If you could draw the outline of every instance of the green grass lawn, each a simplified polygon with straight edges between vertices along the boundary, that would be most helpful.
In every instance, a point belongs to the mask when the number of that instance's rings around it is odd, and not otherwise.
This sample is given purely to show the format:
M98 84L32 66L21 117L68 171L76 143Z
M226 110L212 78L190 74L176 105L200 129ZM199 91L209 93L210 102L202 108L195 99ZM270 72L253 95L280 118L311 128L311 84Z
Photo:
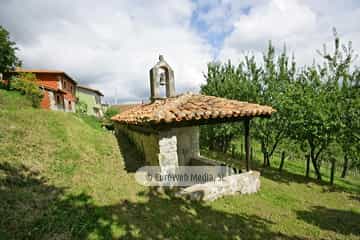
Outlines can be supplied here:
M139 157L130 144L124 139L120 149L114 136L100 128L98 124L92 119L80 117L74 114L33 109L23 96L16 93L0 90L0 239L160 239L360 239L360 193L358 177L344 180L337 179L335 187L304 178L301 169L301 162L287 162L283 174L274 169L262 170L261 189L259 193L251 195L237 195L223 198L210 203L191 202L180 199L172 199L167 195L139 185L134 180L133 173L129 173L124 170L124 158L133 159L137 161Z

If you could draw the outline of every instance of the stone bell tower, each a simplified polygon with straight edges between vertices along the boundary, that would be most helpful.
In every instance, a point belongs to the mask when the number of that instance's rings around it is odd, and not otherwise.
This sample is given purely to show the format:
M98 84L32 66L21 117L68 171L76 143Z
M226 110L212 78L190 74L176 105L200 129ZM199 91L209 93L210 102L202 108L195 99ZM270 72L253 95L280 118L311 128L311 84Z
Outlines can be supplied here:
M175 96L174 72L170 66L164 59L164 58L161 54L159 57L159 61L154 67L150 69L150 81L151 95L150 100L153 101L157 99L162 99L165 98L160 96L160 86L165 86L166 90L166 98Z

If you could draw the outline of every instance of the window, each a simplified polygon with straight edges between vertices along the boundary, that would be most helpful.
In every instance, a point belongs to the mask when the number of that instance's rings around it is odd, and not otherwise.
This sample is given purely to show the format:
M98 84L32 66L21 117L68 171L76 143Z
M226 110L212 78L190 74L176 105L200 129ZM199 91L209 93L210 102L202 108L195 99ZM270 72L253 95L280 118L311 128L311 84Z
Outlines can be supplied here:
M64 81L63 84L63 88L66 89L66 81Z
M72 103L73 102L69 101L68 100L69 110L72 110Z

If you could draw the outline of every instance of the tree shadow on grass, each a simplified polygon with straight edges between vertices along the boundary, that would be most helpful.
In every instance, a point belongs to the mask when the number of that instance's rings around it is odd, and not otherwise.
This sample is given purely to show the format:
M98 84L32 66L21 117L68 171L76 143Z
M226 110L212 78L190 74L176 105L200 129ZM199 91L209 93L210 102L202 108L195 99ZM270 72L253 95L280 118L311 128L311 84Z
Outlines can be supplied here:
M328 230L332 231L346 235L351 235L360 236L360 226L359 228L360 220L360 215L359 213L346 210L332 209L320 206L315 206L309 211L297 211L297 218L302 220L308 223L319 227L324 230Z
M355 192L360 193L360 187L355 185L350 189L342 186L336 185L332 185L324 180L320 181L317 180L313 178L306 178L308 177L302 175L289 172L285 170L281 171L280 173L278 169L270 168L262 168L261 170L260 168L261 176L262 176L273 181L274 181L287 184L295 183L306 184L311 183L319 185L325 187L324 191L330 191L347 192L351 193ZM349 185L353 185L352 183L348 182L347 184Z
M261 239L301 239L300 237L290 236L272 231L271 226L275 223L255 215L235 214L216 210L202 203L186 201L182 199L174 199L167 195L159 192L154 189L139 193L139 198L147 200L135 202L125 200L113 205L99 205L88 195L84 193L78 194L69 194L66 189L50 185L45 178L25 166L16 166L3 162L0 166L0 235L5 239L130 239Z
M360 195L352 195L348 197L353 200L358 201L360 202Z
M261 171L261 175L265 177L274 181L289 184L293 182L300 183L307 183L311 182L314 183L327 184L324 182L320 182L315 179L311 178L306 178L305 176L289 172L283 169L280 173L278 169L270 168L261 168L260 171Z

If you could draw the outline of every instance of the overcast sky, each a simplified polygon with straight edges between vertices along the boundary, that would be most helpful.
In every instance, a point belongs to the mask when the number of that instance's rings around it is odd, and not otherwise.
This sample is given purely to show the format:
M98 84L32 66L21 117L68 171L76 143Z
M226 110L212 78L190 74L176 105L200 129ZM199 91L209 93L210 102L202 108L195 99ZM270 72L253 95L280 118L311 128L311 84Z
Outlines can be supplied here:
M196 92L204 81L203 74L209 61L230 59L236 63L245 53L261 54L265 49L270 39L279 50L286 44L289 52L294 53L297 60L302 64L311 64L317 49L321 49L323 43L331 44L332 36L332 27L336 27L340 35L344 41L352 40L354 49L360 53L360 1L342 0L271 0L267 1L251 0L200 0L196 1L184 0L131 0L127 1L115 0L100 1L96 0L0 0L0 24L10 31L12 38L20 49L18 53L26 68L34 68L63 70L75 78L79 83L100 89L107 96L123 102L131 102L145 100L149 98L149 70L157 61L159 54L163 54L175 72L176 92L191 91Z

